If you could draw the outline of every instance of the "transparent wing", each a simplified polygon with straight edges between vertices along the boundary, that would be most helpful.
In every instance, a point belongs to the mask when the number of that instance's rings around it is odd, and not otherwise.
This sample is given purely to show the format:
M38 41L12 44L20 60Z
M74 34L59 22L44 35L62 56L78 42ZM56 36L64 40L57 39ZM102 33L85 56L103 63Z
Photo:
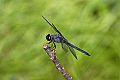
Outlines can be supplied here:
M55 26L52 22L52 25L46 18L42 16L49 25L58 33L64 38L62 34L60 32Z
M67 46L69 47L69 49L75 58L77 59L77 58L76 54L74 50L71 46Z
M64 43L61 43L63 49L67 54L68 50L68 46Z
M58 33L64 38L64 37L60 32L55 26L52 22L53 28L53 29Z

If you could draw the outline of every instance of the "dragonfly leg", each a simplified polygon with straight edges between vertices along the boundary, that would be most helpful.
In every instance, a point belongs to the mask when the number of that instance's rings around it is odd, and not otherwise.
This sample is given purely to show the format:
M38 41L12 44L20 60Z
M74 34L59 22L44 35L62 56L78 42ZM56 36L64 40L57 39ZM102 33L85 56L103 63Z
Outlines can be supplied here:
M56 52L56 46L54 42L53 43L51 47L53 48L51 50L55 52Z
M54 46L55 50L56 49L56 45L55 42L53 42Z
M49 44L53 41L50 41L46 44Z
M50 44L52 42L54 43L50 46L53 48L50 49L54 51L55 53L56 51L56 46L55 42L51 41L50 41L46 44Z

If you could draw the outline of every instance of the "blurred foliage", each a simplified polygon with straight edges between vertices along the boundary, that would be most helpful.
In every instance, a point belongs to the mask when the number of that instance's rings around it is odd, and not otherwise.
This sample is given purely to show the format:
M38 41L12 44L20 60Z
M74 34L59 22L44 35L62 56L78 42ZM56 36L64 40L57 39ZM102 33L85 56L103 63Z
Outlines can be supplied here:
M78 61L70 54L65 54L61 48L61 45L57 44L57 55L60 61L67 71L72 75L74 80L120 80L120 55L119 51L120 47L120 0L58 0L4 0L0 0L0 80L64 80L63 76L59 73L53 64L45 53L43 49L43 45L47 42L45 38L48 33L55 34L55 31L43 20L42 15L47 18L51 22L53 22L69 41L79 47L91 53L91 56L89 57L85 55L80 52L76 51L78 57Z

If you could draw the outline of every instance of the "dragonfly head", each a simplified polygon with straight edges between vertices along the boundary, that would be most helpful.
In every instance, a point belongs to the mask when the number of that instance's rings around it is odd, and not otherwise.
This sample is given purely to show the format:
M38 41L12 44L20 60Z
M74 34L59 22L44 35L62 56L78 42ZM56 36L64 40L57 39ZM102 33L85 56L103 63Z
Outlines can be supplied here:
M46 39L47 41L51 41L51 35L49 33L46 37Z

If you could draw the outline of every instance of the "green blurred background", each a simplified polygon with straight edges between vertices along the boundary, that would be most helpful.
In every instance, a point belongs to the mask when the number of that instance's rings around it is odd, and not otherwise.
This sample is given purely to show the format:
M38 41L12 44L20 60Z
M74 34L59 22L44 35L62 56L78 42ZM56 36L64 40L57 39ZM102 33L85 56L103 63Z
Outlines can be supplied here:
M55 34L55 32L44 20L41 16L43 15L45 17L51 22L53 22L62 33L70 42L83 49L91 53L91 56L89 57L85 55L80 52L76 51L77 57L78 55L78 60L75 59L72 54L66 54L62 49L60 44L57 44L57 55L61 63L65 68L72 76L74 80L120 80L120 52L120 0L58 0L60 1L54 0L0 0L0 80L64 80L63 76L58 72L54 65L50 60L48 56L43 49L43 45L47 42L45 38L48 33Z

